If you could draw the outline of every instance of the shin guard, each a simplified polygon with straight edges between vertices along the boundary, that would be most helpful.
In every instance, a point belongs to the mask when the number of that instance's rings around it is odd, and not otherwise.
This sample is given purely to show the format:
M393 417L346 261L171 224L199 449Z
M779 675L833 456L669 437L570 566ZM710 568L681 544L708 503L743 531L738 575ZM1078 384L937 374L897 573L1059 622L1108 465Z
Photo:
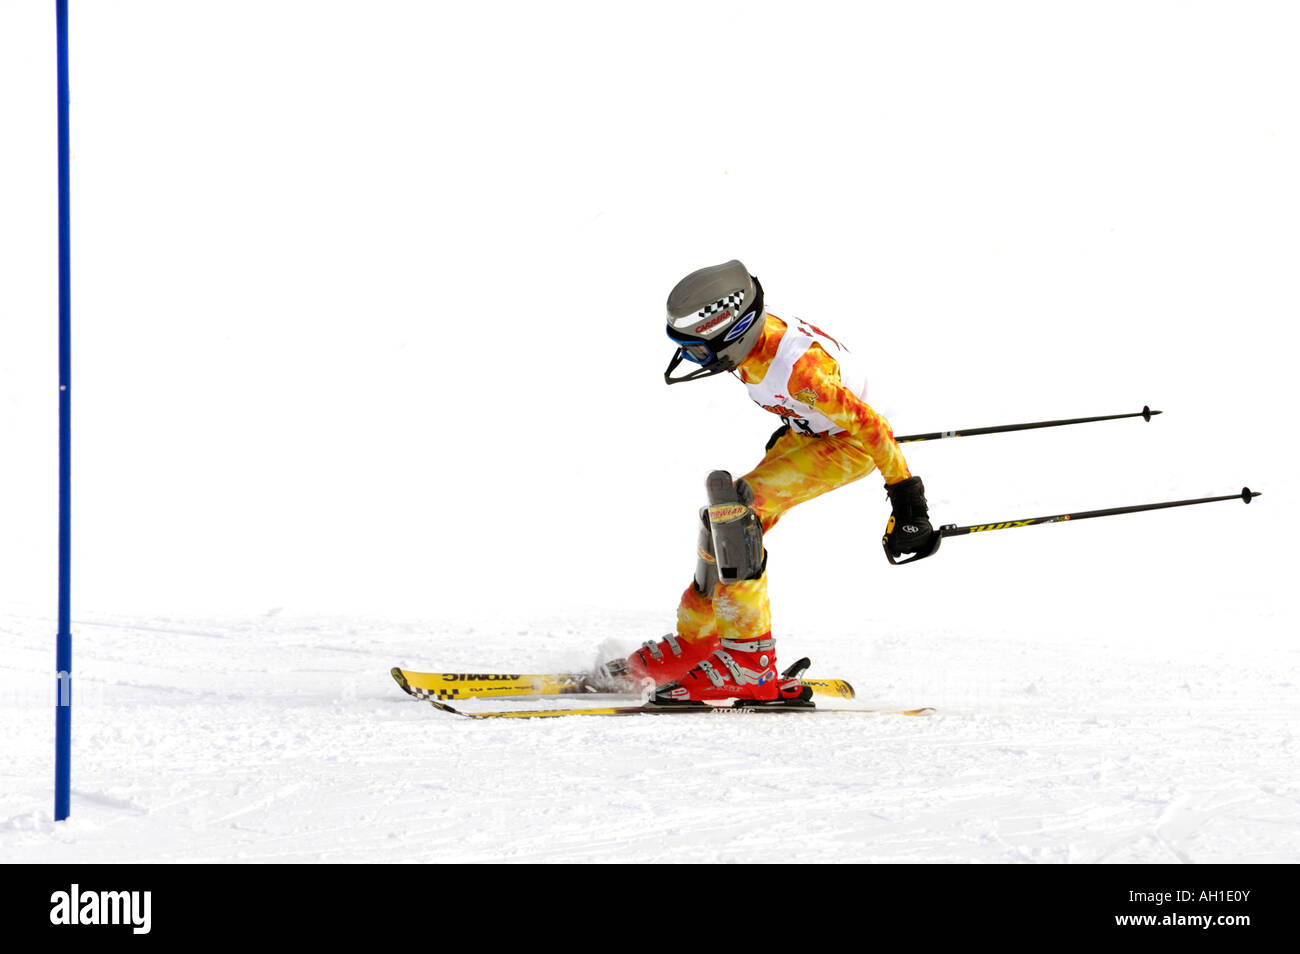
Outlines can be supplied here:
M717 578L723 585L762 577L765 561L760 520L753 508L754 494L744 479L735 483L727 471L713 471L706 482L709 503L707 515L712 540Z

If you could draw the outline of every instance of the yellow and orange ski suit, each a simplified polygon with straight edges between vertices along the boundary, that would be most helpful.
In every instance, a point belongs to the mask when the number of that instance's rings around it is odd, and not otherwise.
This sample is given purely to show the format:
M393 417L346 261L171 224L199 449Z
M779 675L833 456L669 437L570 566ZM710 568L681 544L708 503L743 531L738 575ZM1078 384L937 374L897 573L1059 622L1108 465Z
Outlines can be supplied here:
M862 478L877 468L889 485L911 477L906 461L887 421L840 381L840 365L821 345L813 344L794 364L784 391L844 430L823 435L806 434L791 426L779 432L756 467L743 477L754 491L754 506L765 534L794 506ZM760 579L715 584L712 594L700 593L692 582L682 595L677 612L677 631L680 638L692 643L720 638L743 640L761 638L772 631L765 573ZM748 384L763 382L789 325L769 312L758 342L735 372ZM786 419L791 416L788 408L764 407Z

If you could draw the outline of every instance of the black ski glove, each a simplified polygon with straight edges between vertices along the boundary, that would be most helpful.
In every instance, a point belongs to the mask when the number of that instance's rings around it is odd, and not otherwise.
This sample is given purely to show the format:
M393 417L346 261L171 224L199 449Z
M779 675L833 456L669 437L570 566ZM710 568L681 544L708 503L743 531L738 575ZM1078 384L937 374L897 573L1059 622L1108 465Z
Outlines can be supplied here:
M920 477L914 476L885 488L892 505L892 514L884 536L884 542L888 553L895 557L908 553L928 554L932 549L935 533L930 522L923 484Z

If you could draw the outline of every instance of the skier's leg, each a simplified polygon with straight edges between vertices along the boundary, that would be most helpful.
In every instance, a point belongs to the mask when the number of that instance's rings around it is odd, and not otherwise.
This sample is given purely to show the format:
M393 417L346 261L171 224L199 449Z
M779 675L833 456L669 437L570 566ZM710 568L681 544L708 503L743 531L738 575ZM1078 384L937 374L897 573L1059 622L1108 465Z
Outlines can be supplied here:
M867 452L850 435L835 435L821 438L799 434L791 430L776 437L757 466L742 478L754 492L754 507L766 533L790 509L829 491L856 481L871 473L875 466Z
M771 528L791 507L867 475L875 465L858 443L846 437L818 438L787 432L774 438L760 464L736 484L736 497L748 511L714 527L720 580L713 592L712 607L719 647L675 684L658 693L660 700L704 700L728 698L769 701L784 697L807 698L796 681L783 686L778 677L765 572L766 554L761 545L762 532ZM753 529L745 540L737 530L747 519ZM717 538L722 529L732 530L731 546ZM727 563L742 563L742 569L728 573Z
M700 510L696 569L692 583L682 595L677 612L677 631L658 643L648 642L625 662L626 673L636 678L654 677L657 685L674 682L716 648L718 636L713 601L719 583L753 579L761 575L764 556L761 526L751 507L753 497L745 483L735 484L725 471L715 471L708 479L709 506Z
M747 700L774 701L781 696L780 680L776 670L775 645L770 632L770 614L765 575L756 579L717 585L713 602L718 634L718 648L674 684L662 687L655 697L660 701L704 701L734 698Z
M661 687L655 697L661 701L697 701L732 698L750 700L775 701L781 690L776 669L765 574L766 553L762 545L762 531L758 515L753 511L754 494L744 481L735 481L724 471L715 471L708 479L709 512L718 581L713 590L712 607L718 641L717 648L673 684Z

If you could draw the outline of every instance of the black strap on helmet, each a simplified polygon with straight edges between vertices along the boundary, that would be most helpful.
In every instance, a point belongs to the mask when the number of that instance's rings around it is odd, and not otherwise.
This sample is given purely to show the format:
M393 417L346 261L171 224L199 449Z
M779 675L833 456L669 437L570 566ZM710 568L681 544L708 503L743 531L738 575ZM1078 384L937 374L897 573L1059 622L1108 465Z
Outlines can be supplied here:
M676 377L671 376L672 372L681 364L684 359L682 350L679 346L664 372L665 383L669 384L682 383L734 370L735 364L728 359L716 359L708 365L702 366L687 374Z

